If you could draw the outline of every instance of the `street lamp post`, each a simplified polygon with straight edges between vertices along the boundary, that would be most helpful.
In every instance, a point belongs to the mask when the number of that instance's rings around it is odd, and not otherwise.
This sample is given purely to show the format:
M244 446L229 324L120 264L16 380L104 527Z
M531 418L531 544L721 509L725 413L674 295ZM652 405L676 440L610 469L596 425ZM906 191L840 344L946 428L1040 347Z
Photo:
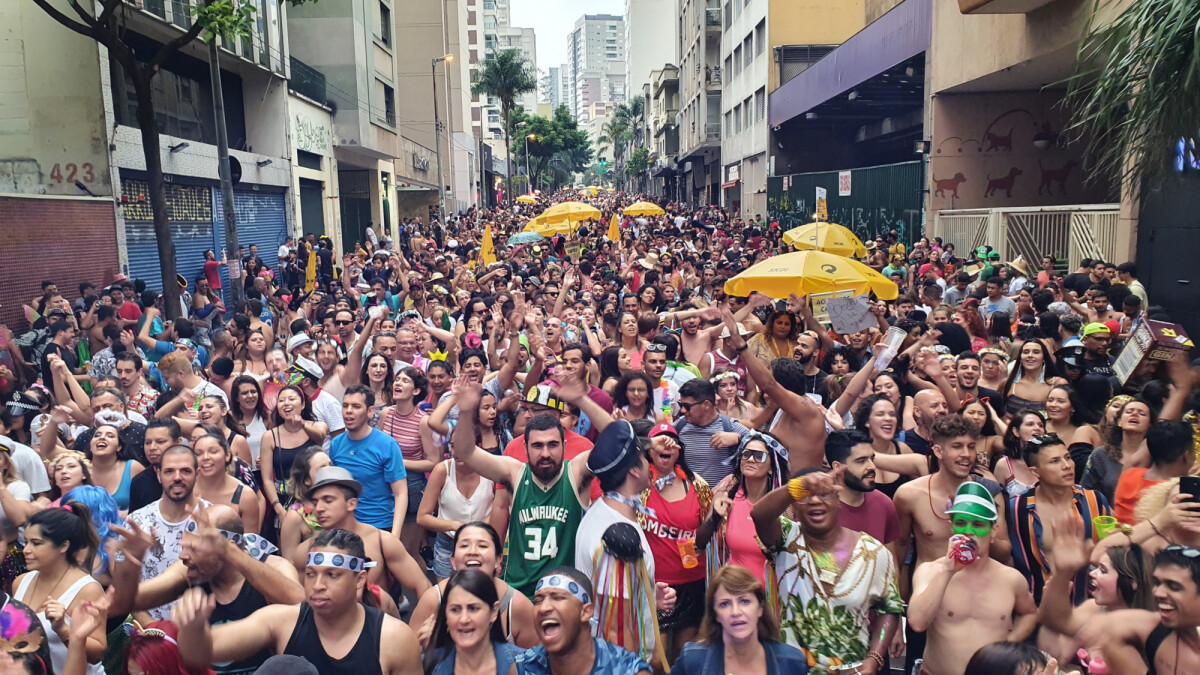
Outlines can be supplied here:
M431 69L433 88L433 105L434 111L436 159L436 168L438 188L438 206L439 222L445 225L445 211L444 207L445 187L442 174L440 137L441 125L438 110L437 78L436 67L439 62L453 62L454 54L447 54L441 57L432 58Z

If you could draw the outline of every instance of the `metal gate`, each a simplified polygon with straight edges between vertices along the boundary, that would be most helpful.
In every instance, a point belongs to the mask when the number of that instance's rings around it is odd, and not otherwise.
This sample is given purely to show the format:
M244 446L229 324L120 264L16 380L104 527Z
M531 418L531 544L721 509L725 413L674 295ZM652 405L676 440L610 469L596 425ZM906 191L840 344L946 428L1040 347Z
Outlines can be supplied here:
M833 171L768 177L768 214L784 231L814 221L816 212L815 187L826 188L829 220L849 228L864 241L889 230L897 230L900 240L909 245L924 234L923 191L923 162L917 161L850 170L850 195L839 196L839 171Z
M213 191L210 187L183 185L171 183L165 186L168 212L168 222L175 251L177 272L187 278L190 289L194 289L196 279L202 275L204 261L203 252L212 249L219 259L221 248L214 231ZM149 289L161 289L161 267L149 198L149 186L144 180L122 179L122 195L129 200L125 205L125 230L128 259L128 276L132 279L143 279ZM223 285L227 286L227 272L222 268Z
M270 192L263 190L234 190L234 203L239 246L245 247L247 253L252 244L257 246L258 256L274 272L278 273L278 249L288 234L286 215L285 195L281 192ZM225 237L223 223L224 213L219 192L215 192L214 210L216 222L222 223L216 238L225 247ZM231 256L237 252L229 251Z

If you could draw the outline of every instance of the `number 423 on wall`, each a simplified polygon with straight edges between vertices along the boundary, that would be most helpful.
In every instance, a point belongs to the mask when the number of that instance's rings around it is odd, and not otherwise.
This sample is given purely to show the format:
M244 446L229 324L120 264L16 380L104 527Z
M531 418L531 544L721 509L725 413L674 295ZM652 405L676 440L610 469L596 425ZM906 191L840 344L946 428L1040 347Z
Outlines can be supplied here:
M78 180L91 185L95 180L95 173L93 164L89 163L85 163L78 165L73 163L61 164L56 163L53 167L50 174L51 180L57 183L74 183Z

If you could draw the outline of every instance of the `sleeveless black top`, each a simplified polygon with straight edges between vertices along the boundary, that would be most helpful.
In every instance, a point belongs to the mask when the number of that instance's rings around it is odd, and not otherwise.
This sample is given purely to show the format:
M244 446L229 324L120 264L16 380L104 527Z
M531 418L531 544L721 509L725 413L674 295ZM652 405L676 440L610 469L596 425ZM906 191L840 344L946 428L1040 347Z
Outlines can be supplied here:
M384 613L371 607L363 606L366 613L363 629L357 641L347 655L341 659L334 659L325 652L316 627L312 609L306 601L300 604L299 617L283 653L305 658L323 675L383 675L380 664L381 632Z
M1147 638L1144 648L1144 656L1145 660L1148 665L1148 675L1156 675L1155 658L1157 652L1166 638L1170 636L1173 631L1165 626L1160 622Z
M217 625L247 618L254 612L270 604L262 594L247 581L243 581L242 588L232 602L225 604L217 604L210 618L210 625ZM271 649L264 649L247 659L235 662L214 663L212 669L219 675L249 675L255 672L261 664L273 655ZM208 583L201 586L207 594L211 594L212 590Z

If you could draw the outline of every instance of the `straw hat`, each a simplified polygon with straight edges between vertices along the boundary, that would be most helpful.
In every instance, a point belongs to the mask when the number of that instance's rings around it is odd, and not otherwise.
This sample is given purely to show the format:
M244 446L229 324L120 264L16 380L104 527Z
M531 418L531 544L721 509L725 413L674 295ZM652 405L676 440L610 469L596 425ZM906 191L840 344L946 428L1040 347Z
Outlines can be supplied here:
M655 252L650 252L643 258L639 260L639 264L646 269L651 270L655 268L659 261L659 255Z
M1023 257L1023 255L1019 255L1007 264L1023 276L1028 277L1034 276L1031 272L1027 261Z

